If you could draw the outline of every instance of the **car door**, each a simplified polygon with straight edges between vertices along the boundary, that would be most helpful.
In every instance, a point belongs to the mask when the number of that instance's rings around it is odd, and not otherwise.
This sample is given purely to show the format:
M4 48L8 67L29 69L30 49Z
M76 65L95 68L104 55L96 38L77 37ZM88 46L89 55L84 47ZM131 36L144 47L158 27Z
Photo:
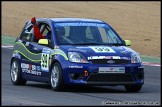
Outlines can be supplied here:
M31 32L32 27L28 24L27 23L23 30L20 36L20 38L17 38L14 48L14 51L19 51L17 52L21 53L21 60L22 62L26 62L28 60L27 56L27 52L26 47L27 43L31 40L32 37Z
M35 38L34 31L32 35L33 37L30 42L28 46L29 51L31 51L27 53L28 57L32 60L28 60L29 64L30 63L29 67L30 65L30 69L31 71L29 75L33 78L28 78L35 81L38 81L47 82L49 78L49 62L50 54L52 50L52 48L51 48L53 43L52 39L48 38L49 42L49 43L48 47L47 45L42 45L38 44L35 40ZM48 31L49 29L50 31L50 28L48 24L47 23L39 22L40 30L41 33L45 36L47 35Z
M28 79L31 75L35 69L36 68L34 64L33 66L33 62L37 60L32 56L34 55L36 56L38 52L39 51L32 52L34 51L31 51L33 47L31 47L31 44L30 46L33 36L33 28L31 23L29 22L28 21L22 32L16 43L15 42L14 50L18 50L21 54L22 55L21 60L21 65L22 73L25 79L26 77L27 81ZM31 54L33 55L28 55Z
M19 38L18 37L14 46L14 52L17 52L21 54L20 60L21 66L22 74L24 77L24 78L28 75L30 74L29 63L30 65L29 60L31 60L28 56L29 49L27 48L29 48L29 44L32 38L32 31L33 33L32 25L28 22L27 22Z

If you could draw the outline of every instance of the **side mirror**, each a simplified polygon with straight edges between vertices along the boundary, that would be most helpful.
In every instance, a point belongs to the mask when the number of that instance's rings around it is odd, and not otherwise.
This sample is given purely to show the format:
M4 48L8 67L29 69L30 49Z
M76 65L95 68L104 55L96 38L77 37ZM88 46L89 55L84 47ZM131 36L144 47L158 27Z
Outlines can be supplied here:
M44 45L48 45L49 41L48 43L48 39L40 39L38 42L38 44Z
M27 29L23 32L22 36L23 34L22 38L25 40L30 41L32 37L33 33L29 32Z
M26 28L25 31L26 34L31 34L31 32L29 32Z
M127 46L131 46L131 41L129 40L124 40L126 45Z

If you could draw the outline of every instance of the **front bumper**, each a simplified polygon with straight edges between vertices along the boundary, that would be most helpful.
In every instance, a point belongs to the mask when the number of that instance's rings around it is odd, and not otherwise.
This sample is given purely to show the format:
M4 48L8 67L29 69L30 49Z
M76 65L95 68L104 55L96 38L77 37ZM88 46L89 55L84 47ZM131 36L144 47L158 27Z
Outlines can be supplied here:
M68 61L64 61L60 64L62 65L63 79L65 84L70 84L75 85L73 84L84 85L122 85L135 84L142 85L144 82L144 69L142 65L140 64L126 64L122 65L122 64L117 65L101 64L82 64L72 63ZM125 67L125 73L99 73L99 67ZM88 76L87 74L86 76L84 71L86 71L88 72Z

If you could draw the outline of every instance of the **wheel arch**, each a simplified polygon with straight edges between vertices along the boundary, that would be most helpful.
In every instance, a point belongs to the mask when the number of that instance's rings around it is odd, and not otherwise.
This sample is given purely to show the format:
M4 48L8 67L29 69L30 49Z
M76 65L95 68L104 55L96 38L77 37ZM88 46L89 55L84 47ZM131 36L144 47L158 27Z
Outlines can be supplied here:
M20 59L16 58L17 57L12 57L10 63L11 66L13 60L15 59L16 60L20 63Z
M54 61L53 59L50 67L50 73L52 69L52 66L56 63L58 63L60 66L62 70L62 68L61 64L56 58Z

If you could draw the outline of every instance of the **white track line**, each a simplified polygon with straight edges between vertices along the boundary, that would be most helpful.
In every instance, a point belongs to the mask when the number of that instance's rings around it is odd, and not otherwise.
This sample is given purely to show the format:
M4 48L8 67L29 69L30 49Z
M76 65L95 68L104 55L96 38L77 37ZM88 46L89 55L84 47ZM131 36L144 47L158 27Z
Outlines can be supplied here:
M1 45L2 48L13 49L13 46L11 45Z
M148 62L142 62L143 65L152 66L162 66L160 64Z

